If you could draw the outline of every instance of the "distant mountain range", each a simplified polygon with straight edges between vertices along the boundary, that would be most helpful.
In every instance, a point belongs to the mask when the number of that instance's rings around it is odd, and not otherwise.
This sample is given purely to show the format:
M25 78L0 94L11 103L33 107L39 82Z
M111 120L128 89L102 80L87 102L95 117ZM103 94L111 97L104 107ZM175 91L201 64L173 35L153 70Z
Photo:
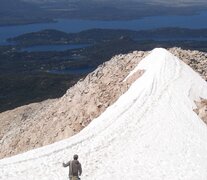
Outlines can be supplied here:
M144 40L167 40L171 41L182 40L207 40L207 29L198 29L176 28L158 28L160 29L142 30L138 31L128 30L105 29L92 29L83 31L76 33L68 33L53 29L46 29L41 31L29 33L24 34L13 38L9 38L8 41L14 42L19 45L27 47L28 46L40 45L57 44L83 43L93 44L97 43L110 41L114 39L125 38L133 39L137 41Z

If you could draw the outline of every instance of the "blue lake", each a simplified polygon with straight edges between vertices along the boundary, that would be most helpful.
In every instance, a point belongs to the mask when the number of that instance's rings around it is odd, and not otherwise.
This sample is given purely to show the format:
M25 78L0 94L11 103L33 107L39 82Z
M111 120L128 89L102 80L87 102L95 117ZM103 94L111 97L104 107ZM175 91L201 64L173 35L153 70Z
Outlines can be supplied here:
M183 16L159 16L147 17L140 19L135 20L119 21L111 21L89 20L78 20L60 19L55 23L44 23L24 25L12 26L6 26L0 27L0 45L8 44L5 39L20 35L26 33L33 32L45 29L54 29L61 30L67 32L78 32L89 29L93 28L97 28L120 29L125 29L138 30L158 28L167 27L178 27L198 29L199 28L207 28L207 11L195 15Z
M91 46L92 45L86 44L69 44L67 45L44 45L34 46L26 48L21 49L21 51L35 52L38 51L38 52L45 51L63 51L71 49L76 49L83 48Z

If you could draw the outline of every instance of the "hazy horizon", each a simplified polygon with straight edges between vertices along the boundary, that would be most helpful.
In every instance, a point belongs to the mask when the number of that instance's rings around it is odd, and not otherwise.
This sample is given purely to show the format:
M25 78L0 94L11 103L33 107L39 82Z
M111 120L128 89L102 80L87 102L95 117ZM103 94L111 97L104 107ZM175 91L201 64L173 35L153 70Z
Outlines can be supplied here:
M86 2L85 0L0 0L1 5L0 8L0 25L27 24L43 22L51 22L55 19L65 18L66 19L75 19L98 20L130 20L137 19L150 16L156 16L179 15L191 15L203 11L207 10L207 0L199 0L195 2L192 0L176 0L172 1L158 0L116 0L112 1L108 0L90 0Z

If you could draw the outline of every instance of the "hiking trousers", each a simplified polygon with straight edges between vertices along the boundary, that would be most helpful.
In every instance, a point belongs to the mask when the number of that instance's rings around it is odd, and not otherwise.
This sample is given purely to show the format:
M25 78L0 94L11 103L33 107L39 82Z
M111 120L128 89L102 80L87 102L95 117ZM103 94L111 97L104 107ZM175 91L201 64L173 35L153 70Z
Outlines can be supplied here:
M79 177L77 176L72 176L68 178L71 180L79 180Z

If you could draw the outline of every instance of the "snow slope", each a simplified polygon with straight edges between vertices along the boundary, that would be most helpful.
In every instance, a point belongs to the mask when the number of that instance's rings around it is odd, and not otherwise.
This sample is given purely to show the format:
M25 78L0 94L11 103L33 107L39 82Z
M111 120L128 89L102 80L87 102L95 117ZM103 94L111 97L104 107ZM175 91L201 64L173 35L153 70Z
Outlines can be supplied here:
M123 95L99 117L92 121L90 125L88 126L78 134L68 139L37 149L10 158L6 158L0 161L0 179L5 180L67 180L68 169L62 167L62 162L70 159L74 153L78 153L83 167L83 180L163 180L207 180L207 125L192 111L195 107L194 100L198 100L201 97L207 99L207 83L196 73L188 66L164 49L155 49L145 58L139 64L129 76L139 69L144 69L145 73L137 80L132 85L127 92Z

